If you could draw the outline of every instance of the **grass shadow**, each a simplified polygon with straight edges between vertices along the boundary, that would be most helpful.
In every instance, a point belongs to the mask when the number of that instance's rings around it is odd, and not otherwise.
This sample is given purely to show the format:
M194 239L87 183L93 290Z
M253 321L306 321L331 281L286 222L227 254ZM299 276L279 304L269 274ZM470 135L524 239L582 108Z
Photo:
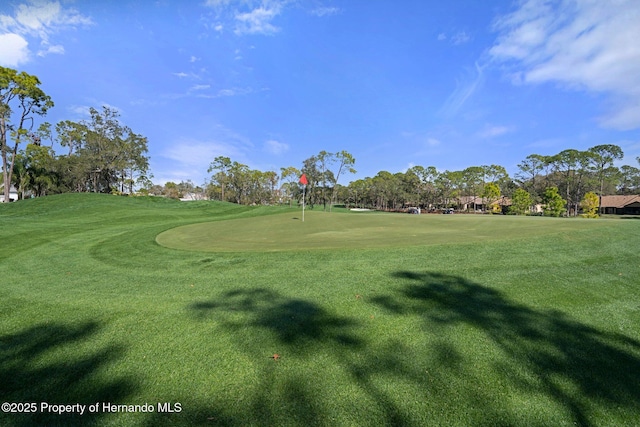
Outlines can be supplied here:
M76 347L99 331L99 324L92 322L88 322L77 326L58 324L44 324L32 327L19 332L0 336L0 394L3 402L28 403L37 403L37 411L30 413L0 413L0 425L18 427L39 425L56 426L95 425L104 415L100 411L91 413L86 408L83 414L59 414L42 412L41 402L67 405L77 403L87 405L99 402L119 402L134 392L135 387L132 381L122 378L100 379L98 373L104 366L124 356L124 349L118 346L109 346L105 348L92 350L87 354L78 351Z
M513 385L524 392L542 395L569 411L576 425L595 425L599 410L603 407L623 408L629 413L640 414L640 342L621 334L605 332L579 322L559 311L540 311L508 300L501 292L456 276L427 272L398 271L393 275L408 282L394 298L379 298L376 303L393 313L411 313L423 315L429 323L447 326L466 324L481 331L507 355L512 363L507 366L496 366ZM518 366L517 371L509 367Z
M304 365L307 359L319 353L329 355L342 351L358 351L365 343L357 335L358 321L334 314L318 304L303 299L286 297L279 293L265 288L230 291L214 300L196 302L188 306L191 312L199 321L214 321L233 335L240 350L255 360L256 380L242 413L212 402L190 409L189 413L179 420L167 421L157 414L148 425L182 425L205 424L205 419L216 425L298 425L303 426L325 425L323 404L306 372L293 366ZM269 346L274 343L279 350L282 360L268 360L269 352L262 344Z
M222 321L226 328L236 332L255 330L270 334L290 352L300 354L311 350L319 344L333 344L350 346L355 348L362 344L353 331L357 324L354 320L332 314L318 304L301 299L287 298L271 290L260 288L247 290L236 290L227 292L219 300L194 303L189 307L199 319L213 316ZM236 322L224 314L242 313L250 319Z

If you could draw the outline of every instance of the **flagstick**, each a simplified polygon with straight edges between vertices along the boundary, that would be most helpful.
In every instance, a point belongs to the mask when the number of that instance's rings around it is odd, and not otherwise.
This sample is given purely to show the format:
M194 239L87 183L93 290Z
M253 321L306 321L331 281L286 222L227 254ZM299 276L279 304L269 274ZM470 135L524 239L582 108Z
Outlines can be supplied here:
M302 218L302 222L304 222L304 217L305 205L305 201L306 185L303 185L303 201Z

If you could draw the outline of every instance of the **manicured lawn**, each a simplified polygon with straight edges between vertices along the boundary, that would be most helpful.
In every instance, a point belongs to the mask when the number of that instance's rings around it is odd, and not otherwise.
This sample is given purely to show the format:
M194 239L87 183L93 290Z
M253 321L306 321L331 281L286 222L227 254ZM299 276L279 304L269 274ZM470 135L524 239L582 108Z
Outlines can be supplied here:
M0 426L59 425L187 426L192 425L366 425L522 425L638 425L640 411L640 221L530 218L472 215L404 215L307 211L302 224L298 209L242 206L211 202L178 202L87 194L57 196L0 206L0 401L64 404L100 404L97 412L74 415L0 413ZM103 403L118 405L154 405L154 413L108 413ZM157 404L179 403L180 412L159 413Z

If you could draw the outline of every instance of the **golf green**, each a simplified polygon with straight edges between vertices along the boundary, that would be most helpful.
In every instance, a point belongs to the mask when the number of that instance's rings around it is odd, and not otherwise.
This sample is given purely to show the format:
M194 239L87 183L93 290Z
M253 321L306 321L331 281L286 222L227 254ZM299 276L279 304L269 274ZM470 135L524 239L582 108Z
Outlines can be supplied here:
M192 224L169 229L156 237L157 244L175 249L216 252L271 251L289 251L307 249L345 249L432 245L523 238L549 233L562 233L598 226L592 221L559 221L558 219L483 215L417 215L378 213L332 213L320 211L306 212L303 223L300 211L272 215Z

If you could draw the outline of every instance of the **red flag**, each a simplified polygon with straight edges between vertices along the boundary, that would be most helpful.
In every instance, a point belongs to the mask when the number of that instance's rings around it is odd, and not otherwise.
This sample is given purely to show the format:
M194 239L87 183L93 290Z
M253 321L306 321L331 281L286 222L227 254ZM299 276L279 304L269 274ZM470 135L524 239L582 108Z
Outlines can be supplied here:
M302 174L299 181L301 185L306 185L308 184L308 180L307 179L306 174Z

